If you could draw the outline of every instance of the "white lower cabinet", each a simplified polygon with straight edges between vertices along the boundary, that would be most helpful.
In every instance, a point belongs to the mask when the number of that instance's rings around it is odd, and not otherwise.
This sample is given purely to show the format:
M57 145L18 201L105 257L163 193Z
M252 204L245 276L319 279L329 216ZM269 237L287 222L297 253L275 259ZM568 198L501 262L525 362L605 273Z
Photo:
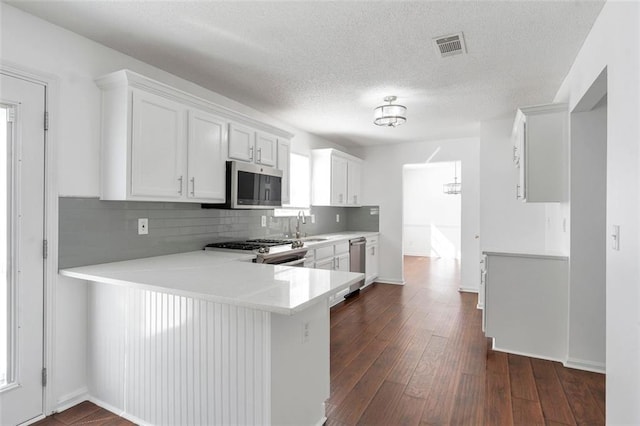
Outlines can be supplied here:
M368 237L366 244L366 252L365 275L365 287L375 281L379 274L379 257L378 250L379 246L378 241L378 236L374 237Z
M487 252L485 259L485 294L483 316L486 336L493 338L493 348L500 351L563 362L567 355L568 310L568 258L560 256L535 255Z
M349 271L350 267L349 256L349 243L348 242L342 242L332 245L317 248L313 250L314 268L321 269L343 271ZM347 288L329 297L330 307L342 301L344 296L348 293L348 288ZM308 266L306 262L304 266Z

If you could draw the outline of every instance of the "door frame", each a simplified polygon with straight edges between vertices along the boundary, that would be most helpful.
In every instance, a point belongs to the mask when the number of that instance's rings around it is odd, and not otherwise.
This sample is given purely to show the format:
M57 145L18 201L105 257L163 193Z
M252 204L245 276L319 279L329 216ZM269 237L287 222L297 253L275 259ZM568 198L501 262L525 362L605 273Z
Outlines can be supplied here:
M48 113L48 128L45 132L45 139L44 204L45 208L44 217L44 237L47 241L47 257L44 263L44 291L43 358L43 367L47 372L47 384L44 388L43 397L43 416L35 419L41 418L54 411L56 406L54 374L51 374L51 366L55 365L55 299L57 283L58 257L58 209L57 158L56 132L58 121L56 114L51 114L52 106L57 105L59 81L56 76L9 62L0 59L0 69L3 74L29 81L38 84L45 85L45 109Z

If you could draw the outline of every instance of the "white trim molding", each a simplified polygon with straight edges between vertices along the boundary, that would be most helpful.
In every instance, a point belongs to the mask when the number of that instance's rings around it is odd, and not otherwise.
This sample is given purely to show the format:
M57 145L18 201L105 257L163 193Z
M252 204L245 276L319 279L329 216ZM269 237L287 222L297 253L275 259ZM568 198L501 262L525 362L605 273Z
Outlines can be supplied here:
M582 370L597 373L606 374L606 364L604 363L585 360L573 358L568 358L563 364L565 367L570 368Z

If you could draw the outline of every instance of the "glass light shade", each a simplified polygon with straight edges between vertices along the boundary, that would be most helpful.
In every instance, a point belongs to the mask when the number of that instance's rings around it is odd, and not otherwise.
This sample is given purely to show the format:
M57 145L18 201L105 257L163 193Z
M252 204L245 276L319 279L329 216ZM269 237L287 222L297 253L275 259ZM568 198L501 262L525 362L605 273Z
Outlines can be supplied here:
M374 124L381 126L388 126L395 127L402 124L406 122L406 107L401 105L393 104L389 103L388 105L382 105L374 109Z

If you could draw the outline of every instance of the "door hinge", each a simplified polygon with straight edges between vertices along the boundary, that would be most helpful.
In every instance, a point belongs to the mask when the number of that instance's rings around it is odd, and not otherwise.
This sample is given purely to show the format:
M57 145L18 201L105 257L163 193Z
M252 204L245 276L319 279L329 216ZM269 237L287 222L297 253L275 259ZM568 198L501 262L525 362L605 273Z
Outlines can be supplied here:
M7 119L6 119L8 123L14 123L15 121L15 107L10 107L6 109L7 115Z
M46 240L43 240L43 258L46 259L48 258L48 240L44 239Z
M49 130L49 114L47 110L44 114L44 129L45 131Z
M47 385L47 369L45 368L42 369L41 377L42 385L43 387Z

